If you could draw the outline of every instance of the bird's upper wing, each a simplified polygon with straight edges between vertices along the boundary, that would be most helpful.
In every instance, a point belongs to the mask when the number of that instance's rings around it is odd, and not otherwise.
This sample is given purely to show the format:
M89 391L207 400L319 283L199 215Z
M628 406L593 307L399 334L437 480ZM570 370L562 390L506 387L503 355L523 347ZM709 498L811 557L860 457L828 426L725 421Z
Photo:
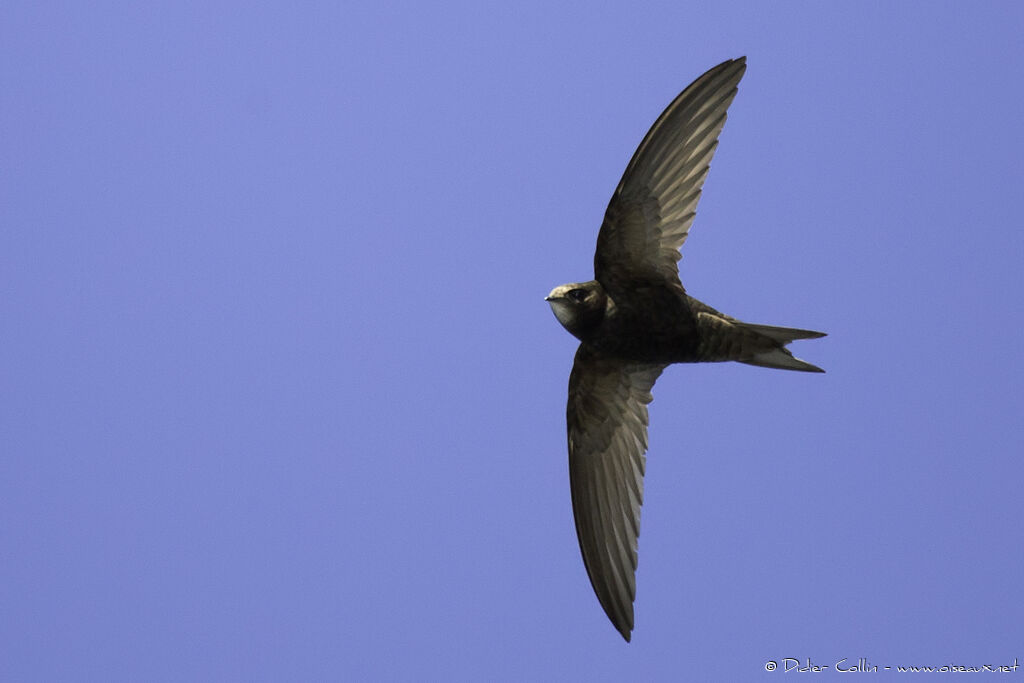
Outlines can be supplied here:
M687 237L718 138L726 119L726 113L746 68L744 56L713 67L690 85L670 104L653 125L634 154L608 206L599 235L595 257L595 277L612 296L628 294L629 284L639 281L678 282L679 249Z
M626 362L606 357L586 345L579 345L570 378L567 414L570 480L576 530L584 562L595 593L609 618L628 642L633 626L633 607L640 515L642 501L648 417L647 405L652 399L650 391L665 366Z

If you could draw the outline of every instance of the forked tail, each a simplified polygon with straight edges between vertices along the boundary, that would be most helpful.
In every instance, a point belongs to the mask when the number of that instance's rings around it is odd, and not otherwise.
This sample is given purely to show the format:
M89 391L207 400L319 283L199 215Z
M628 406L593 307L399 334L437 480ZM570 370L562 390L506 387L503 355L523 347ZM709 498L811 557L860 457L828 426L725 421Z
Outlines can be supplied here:
M738 361L746 364L763 367L821 373L826 372L815 365L794 357L785 346L795 340L820 338L827 335L821 332L795 328L789 328L747 323L735 321L734 325L776 342L771 347L755 353L752 357Z

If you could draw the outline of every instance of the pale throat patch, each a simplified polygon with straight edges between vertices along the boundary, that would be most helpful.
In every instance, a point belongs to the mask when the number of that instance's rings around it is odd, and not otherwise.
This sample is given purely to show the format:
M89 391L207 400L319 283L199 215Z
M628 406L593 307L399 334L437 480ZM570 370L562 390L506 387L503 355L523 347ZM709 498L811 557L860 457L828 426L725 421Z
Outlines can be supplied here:
M575 317L572 305L565 301L556 299L549 302L549 303L554 314L563 327L569 328Z

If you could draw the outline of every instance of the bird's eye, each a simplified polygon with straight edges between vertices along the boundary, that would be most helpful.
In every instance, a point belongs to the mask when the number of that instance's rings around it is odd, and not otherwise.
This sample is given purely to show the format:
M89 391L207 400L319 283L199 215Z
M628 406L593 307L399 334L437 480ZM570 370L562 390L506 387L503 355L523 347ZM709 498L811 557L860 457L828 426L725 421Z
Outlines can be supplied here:
M586 298L587 294L586 290L582 289L572 289L568 294L569 298L576 302L582 302Z

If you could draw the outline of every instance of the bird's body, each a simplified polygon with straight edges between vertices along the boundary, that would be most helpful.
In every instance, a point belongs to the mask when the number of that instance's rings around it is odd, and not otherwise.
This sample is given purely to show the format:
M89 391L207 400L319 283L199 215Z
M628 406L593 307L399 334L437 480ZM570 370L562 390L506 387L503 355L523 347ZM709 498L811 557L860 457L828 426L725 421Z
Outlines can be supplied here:
M793 340L825 336L819 332L744 323L722 313L685 293L682 286L662 286L655 282L639 287L626 305L619 305L605 293L599 282L595 281L562 285L547 296L563 326L582 342L601 354L628 361L660 364L737 361L757 365L773 362L769 367L821 372L820 368L792 357L784 345ZM563 295L580 290L587 292L587 297L575 311L558 311L564 306Z
M560 323L581 341L570 377L567 416L571 491L578 540L591 583L607 615L628 642L632 630L640 514L650 392L658 376L671 363L734 361L771 368L823 372L820 368L793 357L786 347L791 341L825 336L821 332L746 323L721 313L687 294L678 276L679 247L685 241L725 116L745 69L745 57L721 63L701 76L672 102L641 142L610 202L598 238L594 280L557 286L546 298Z

